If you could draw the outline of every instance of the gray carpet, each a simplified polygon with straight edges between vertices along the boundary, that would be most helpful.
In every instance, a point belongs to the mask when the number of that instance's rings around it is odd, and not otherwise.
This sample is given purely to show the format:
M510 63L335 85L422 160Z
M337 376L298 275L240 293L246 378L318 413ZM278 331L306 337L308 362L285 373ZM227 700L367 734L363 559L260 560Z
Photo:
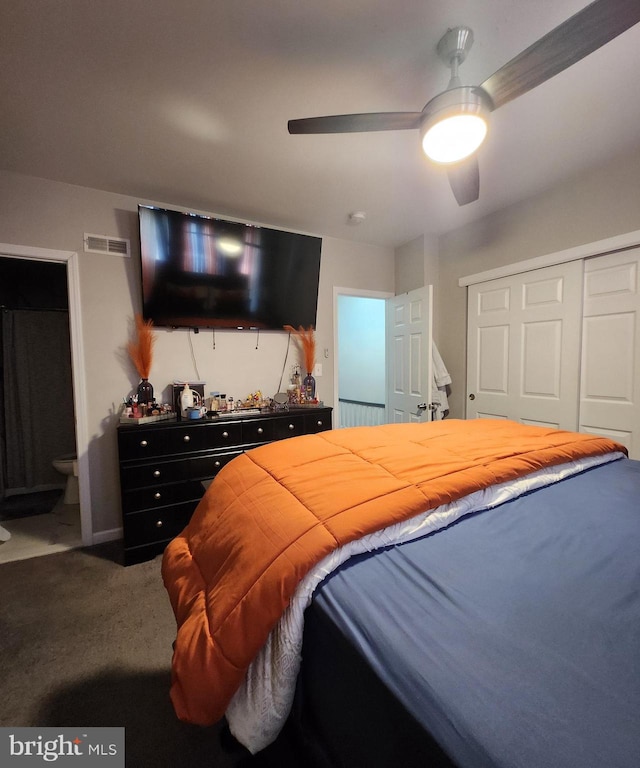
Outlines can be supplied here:
M2 688L0 699L0 726L53 726L58 727L125 726L127 768L230 768L238 766L275 766L285 768L309 764L297 757L286 737L254 759L230 737L223 726L203 728L178 722L169 699L171 645L175 637L175 622L160 574L160 558L126 568L120 564L120 546L112 544L0 565L0 649Z

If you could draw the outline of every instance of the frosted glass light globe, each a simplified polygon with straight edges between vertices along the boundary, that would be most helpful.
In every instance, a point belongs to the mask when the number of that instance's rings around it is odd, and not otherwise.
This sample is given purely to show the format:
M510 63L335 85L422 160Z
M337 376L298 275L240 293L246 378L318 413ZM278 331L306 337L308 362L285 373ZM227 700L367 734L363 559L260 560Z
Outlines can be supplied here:
M422 141L423 150L428 157L436 162L443 163L451 163L459 161L473 154L483 142L487 133L487 123L481 116L470 114L462 114L448 117L436 123L427 130Z

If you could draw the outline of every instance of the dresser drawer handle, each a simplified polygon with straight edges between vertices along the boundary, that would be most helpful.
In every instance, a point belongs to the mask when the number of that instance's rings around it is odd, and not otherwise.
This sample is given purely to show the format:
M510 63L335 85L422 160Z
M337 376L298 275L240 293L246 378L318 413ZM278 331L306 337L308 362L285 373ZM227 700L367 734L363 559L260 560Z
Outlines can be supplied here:
M289 430L293 430L295 429L295 425L293 424L289 424L288 427Z
M214 463L214 465L217 469L218 468L221 466L221 462L218 460L217 459Z
M161 528L163 525L163 521L161 520L157 520L159 521L156 521L155 525L157 528Z
M228 438L229 437L229 433L226 431L225 430L222 434L223 439L224 438Z
M259 427L257 430L258 435L262 435L264 431L262 427Z
M190 437L187 433L187 435L184 435L183 440L184 442L188 442L190 441Z
M140 441L140 446L143 447L147 447L148 445L148 444L147 440L144 440Z
M160 492L156 492L154 495L154 498L157 500L161 499L161 497L162 497Z
M161 473L160 470L156 470L153 472L153 476L156 477L160 477Z
M318 420L317 422L317 426L319 427L323 426L323 422L322 420Z

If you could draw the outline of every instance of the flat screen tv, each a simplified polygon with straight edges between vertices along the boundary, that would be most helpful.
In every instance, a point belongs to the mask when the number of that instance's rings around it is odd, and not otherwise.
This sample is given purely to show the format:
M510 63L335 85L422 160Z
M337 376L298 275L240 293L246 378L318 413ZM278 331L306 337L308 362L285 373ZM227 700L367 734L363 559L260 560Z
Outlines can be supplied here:
M284 325L315 327L322 238L160 208L138 205L139 220L143 306L143 316L161 327L220 328L282 330Z

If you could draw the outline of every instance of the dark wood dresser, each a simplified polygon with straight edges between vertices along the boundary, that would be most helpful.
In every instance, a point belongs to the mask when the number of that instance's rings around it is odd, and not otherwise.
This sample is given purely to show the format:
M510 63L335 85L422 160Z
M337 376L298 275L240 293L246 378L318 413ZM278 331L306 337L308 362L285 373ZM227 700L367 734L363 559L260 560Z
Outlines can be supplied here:
M205 490L204 481L211 480L224 465L236 456L251 448L277 440L332 429L332 409L328 407L294 409L285 412L236 416L224 416L194 421L165 421L142 425L119 425L118 442L124 541L124 564L129 565L151 559L162 551L168 542L184 529Z

